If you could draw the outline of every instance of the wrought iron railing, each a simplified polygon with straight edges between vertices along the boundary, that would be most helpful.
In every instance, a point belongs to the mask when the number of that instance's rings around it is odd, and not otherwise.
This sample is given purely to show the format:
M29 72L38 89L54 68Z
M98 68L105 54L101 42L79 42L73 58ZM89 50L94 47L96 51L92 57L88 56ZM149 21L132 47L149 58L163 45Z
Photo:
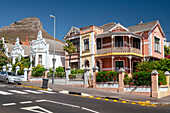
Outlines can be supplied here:
M136 48L130 47L114 47L112 48L104 48L97 50L97 54L102 54L111 53L115 53L118 52L116 53L121 52L123 53L130 52L141 54L141 50Z

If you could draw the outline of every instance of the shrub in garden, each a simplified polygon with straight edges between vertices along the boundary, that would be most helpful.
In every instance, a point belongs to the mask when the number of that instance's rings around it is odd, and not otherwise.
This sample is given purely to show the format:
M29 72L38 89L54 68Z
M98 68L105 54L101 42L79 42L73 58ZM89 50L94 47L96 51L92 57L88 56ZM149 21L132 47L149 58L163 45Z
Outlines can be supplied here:
M69 78L71 79L75 79L76 78L76 74L69 74Z
M112 71L101 71L97 73L96 74L96 82L103 82L114 81L118 81L118 72Z
M84 70L82 69L80 69L78 70L77 71L78 74L83 74L84 72Z
M136 72L132 73L132 81L129 81L129 85L134 85L141 86L145 85L150 86L151 84L151 73L149 72ZM158 76L158 84L161 85L166 85L166 77L163 73L162 71L158 71L159 75Z
M60 66L56 68L55 78L56 76L59 77L64 77L65 76L64 69L64 68Z
M56 72L64 72L64 68L60 66L56 68Z
M132 77L133 81L130 82L130 85L135 85L139 86L146 85L151 85L151 73L149 72L134 72L133 74L132 72Z
M38 64L37 66L32 68L33 69L32 72L32 76L39 77L43 76L45 73L45 67L44 69L43 65Z

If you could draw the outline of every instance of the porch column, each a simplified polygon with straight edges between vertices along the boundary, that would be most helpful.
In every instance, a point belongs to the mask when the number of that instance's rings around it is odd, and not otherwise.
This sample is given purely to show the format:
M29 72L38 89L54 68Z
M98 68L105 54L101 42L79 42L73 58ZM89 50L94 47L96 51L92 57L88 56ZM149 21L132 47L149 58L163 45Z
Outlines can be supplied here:
M103 38L101 38L101 50L103 47Z
M113 64L114 56L112 56L112 72L113 70Z
M129 60L130 68L130 73L132 73L132 66L131 62L132 56L128 56Z
M111 38L111 52L113 52L113 45L114 41L113 43L114 35L112 35Z
M131 35L128 35L129 39L129 52L131 52L131 43L130 38L131 40Z

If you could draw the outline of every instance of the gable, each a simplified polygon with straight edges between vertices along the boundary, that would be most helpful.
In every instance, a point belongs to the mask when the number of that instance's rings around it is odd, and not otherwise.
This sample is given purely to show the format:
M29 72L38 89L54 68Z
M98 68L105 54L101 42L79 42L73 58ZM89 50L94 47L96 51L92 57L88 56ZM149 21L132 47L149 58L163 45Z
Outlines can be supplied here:
M162 29L162 28L159 23L152 29L152 33L153 32L160 35L164 38L165 38L165 35Z
M75 36L80 34L80 32L79 28L78 28L72 26L71 28L66 35L65 34L64 40L69 37Z
M128 31L130 30L120 24L119 22L118 24L109 30L109 31L116 32L123 32Z

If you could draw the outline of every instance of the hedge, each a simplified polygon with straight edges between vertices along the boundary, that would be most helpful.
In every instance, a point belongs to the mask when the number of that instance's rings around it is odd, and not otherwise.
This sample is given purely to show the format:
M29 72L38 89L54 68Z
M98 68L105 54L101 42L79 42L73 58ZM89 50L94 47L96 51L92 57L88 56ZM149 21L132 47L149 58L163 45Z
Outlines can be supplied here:
M113 71L101 71L97 73L96 74L96 82L103 82L114 81L118 81L118 74L120 73Z

